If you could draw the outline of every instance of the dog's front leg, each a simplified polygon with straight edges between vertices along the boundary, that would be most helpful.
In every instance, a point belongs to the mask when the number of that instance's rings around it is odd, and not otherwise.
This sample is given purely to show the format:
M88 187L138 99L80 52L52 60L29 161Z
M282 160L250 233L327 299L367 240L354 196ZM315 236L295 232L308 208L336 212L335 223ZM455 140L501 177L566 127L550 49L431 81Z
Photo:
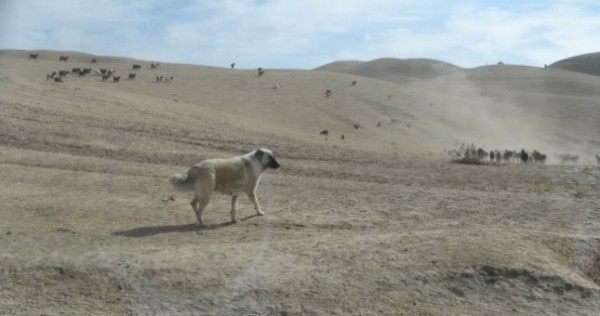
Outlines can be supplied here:
M237 204L238 200L238 196L237 194L233 194L231 198L231 221L232 223L236 223L237 222L236 217Z
M256 197L256 193L254 191L250 193L248 193L248 196L252 202L257 213L257 215L263 215L265 214L261 209Z

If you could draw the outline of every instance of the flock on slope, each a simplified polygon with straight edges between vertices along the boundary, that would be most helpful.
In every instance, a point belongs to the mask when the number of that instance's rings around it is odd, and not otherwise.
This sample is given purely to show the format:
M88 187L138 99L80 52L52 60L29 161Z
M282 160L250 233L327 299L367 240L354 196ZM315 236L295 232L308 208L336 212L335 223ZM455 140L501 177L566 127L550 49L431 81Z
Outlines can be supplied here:
M513 150L493 150L487 151L482 148L478 148L473 145L467 146L463 144L457 149L451 150L447 152L453 162L470 163L506 163L515 162L544 164L548 158L547 155L535 150L530 153L522 149L521 151ZM46 74L46 81L63 82L65 77L70 76L84 77L88 75L101 77L102 82L111 80L115 83L120 81L122 75L117 75L116 69L108 68L74 67L70 70L55 70ZM563 164L577 163L580 157L575 154L555 154L555 157ZM137 75L136 71L141 70L142 66L138 64L133 64L131 68L132 72L128 73L127 80L135 80ZM154 81L158 83L167 83L174 80L174 76L158 75ZM318 134L326 140L330 134L329 130L325 129ZM334 95L332 89L326 89L324 94L325 98L330 98ZM58 60L65 63L69 61L69 55L60 55ZM265 73L265 69L261 67L257 67L257 73L258 77L262 77ZM29 58L34 60L39 57L39 53L29 53ZM158 63L150 63L150 70L156 69L161 65ZM353 123L353 128L357 130L361 127L359 123ZM98 58L91 58L90 63L94 64L98 63ZM281 85L277 82L271 89L280 89ZM600 154L596 154L595 157L600 166ZM358 81L354 80L350 83L352 87L356 86ZM231 69L235 69L236 63L234 62L230 64ZM383 125L380 120L375 126L380 127ZM399 123L394 119L392 119L390 124ZM346 136L341 134L340 139L345 140ZM394 95L388 95L387 100L391 99ZM498 65L505 65L501 60ZM544 65L545 69L549 65Z

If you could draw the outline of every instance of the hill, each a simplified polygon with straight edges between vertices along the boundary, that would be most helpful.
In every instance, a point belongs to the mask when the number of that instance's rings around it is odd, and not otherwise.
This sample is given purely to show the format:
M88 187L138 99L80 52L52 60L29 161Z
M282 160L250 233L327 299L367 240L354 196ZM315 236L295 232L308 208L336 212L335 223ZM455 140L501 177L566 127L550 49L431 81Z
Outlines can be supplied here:
M146 315L150 314L233 315L516 315L596 315L600 307L600 225L598 213L600 171L592 155L599 152L598 77L562 70L512 66L492 66L433 75L431 68L413 68L409 81L401 83L331 71L266 69L261 77L255 71L166 63L154 68L145 60L72 52L40 51L37 60L28 58L30 51L0 50L0 249L0 315L68 314ZM197 226L190 206L191 194L173 190L168 180L172 173L184 173L201 159L239 155L262 146L272 149L282 168L265 172L256 193L266 216L256 216L251 201L243 195L238 201L238 223L229 223L230 196L214 195L205 213L206 226ZM538 149L550 155L547 164L491 163L469 165L450 163L444 150L455 148L464 141L491 149ZM559 164L554 152L580 155L578 163ZM45 79L48 73L61 70L69 72L60 83ZM99 69L113 69L120 80L103 81ZM92 68L90 75L78 76L72 68ZM58 61L60 55L70 55L67 62Z
M551 68L560 69L578 72L598 76L600 76L600 53L590 53L576 56L568 58L552 63L549 67Z
M366 62L352 61L341 61L335 62L318 67L316 70L333 71L389 81L397 83L406 83L414 80L427 79L460 72L461 68L445 62L429 59L408 59L386 58L382 58Z

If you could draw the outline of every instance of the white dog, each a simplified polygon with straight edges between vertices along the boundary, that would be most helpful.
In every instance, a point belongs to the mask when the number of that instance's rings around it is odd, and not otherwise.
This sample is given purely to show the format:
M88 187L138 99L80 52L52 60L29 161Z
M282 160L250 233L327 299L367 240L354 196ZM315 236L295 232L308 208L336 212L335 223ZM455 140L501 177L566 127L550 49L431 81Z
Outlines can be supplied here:
M193 190L194 194L191 205L197 217L198 225L204 225L202 218L204 210L209 202L213 192L216 191L232 195L231 206L231 222L236 223L236 211L238 194L242 192L246 193L252 202L258 215L264 215L256 198L256 189L259 183L261 174L268 168L276 169L281 166L276 160L270 150L262 148L244 155L226 159L210 159L200 162L189 169L186 175L176 174L172 175L170 181L178 190Z

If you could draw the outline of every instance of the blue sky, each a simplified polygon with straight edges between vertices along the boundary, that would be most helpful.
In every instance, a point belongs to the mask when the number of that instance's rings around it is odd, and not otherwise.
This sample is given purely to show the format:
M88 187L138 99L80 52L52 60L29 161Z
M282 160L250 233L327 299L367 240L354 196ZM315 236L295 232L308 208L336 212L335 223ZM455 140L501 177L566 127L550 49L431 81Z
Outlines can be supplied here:
M499 62L538 66L576 55L600 51L600 1L572 0L472 1L418 0L129 0L0 0L0 48L74 50L96 54L130 57L169 62L188 63L227 67L234 60L241 69L255 67L310 69L337 60L370 60L383 57L438 59L464 67L474 67Z

